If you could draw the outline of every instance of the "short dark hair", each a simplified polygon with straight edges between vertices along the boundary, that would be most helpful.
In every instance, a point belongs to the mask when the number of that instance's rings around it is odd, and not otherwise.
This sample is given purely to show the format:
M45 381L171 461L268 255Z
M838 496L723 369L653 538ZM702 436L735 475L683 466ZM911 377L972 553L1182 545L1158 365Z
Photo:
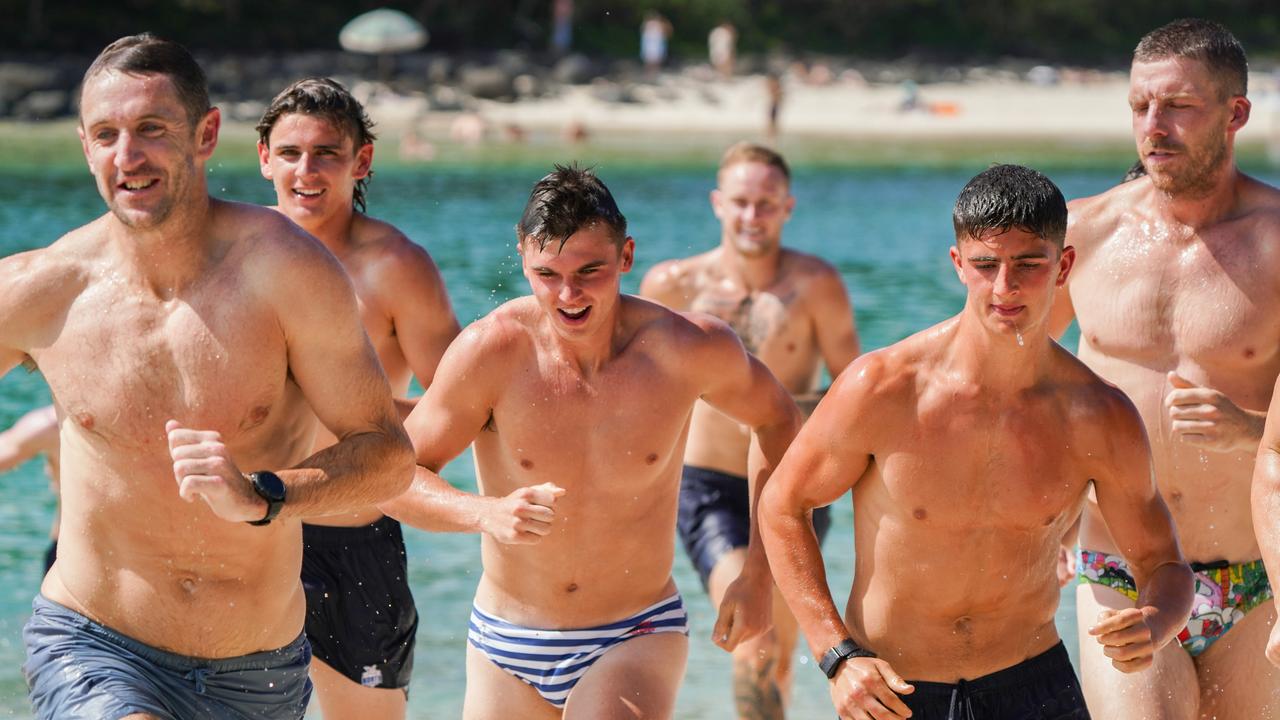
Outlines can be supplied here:
M791 178L790 169L784 157L776 151L766 146L746 141L742 141L730 146L723 155L718 169L722 171L733 165L746 162L758 162L775 168L781 172L785 179L789 182Z
M627 235L627 222L607 187L590 168L580 168L576 164L565 166L557 164L554 171L540 179L534 186L516 229L518 243L530 239L537 242L541 251L550 241L559 240L561 248L569 237L584 228L601 221L611 230L615 243L621 246Z
M120 38L106 46L95 59L82 79L81 92L91 79L104 72L113 71L134 75L161 75L169 78L193 126L197 124L211 108L205 74L195 59L185 47L175 42L163 39L149 32Z
M967 238L980 238L990 230L1001 232L1016 229L1034 234L1060 248L1064 245L1067 222L1067 209L1063 194L1049 178L1037 171L1023 166L1008 164L997 164L978 174L967 183L958 196L953 211L953 224L957 242Z
M1219 23L1195 18L1176 20L1152 31L1140 40L1134 51L1133 62L1152 62L1169 58L1189 58L1203 63L1217 79L1222 99L1247 93L1248 64L1244 48L1231 32Z
M1122 177L1121 184L1127 183L1143 177L1147 175L1147 171L1140 158L1131 165Z
M372 121L366 113L364 108L343 85L329 78L312 77L296 81L278 94L268 106L256 127L262 144L269 147L270 134L277 121L284 115L297 113L321 117L352 140L356 151L375 140ZM363 213L366 209L366 187L373 174L371 170L367 176L356 181L353 194L353 204Z

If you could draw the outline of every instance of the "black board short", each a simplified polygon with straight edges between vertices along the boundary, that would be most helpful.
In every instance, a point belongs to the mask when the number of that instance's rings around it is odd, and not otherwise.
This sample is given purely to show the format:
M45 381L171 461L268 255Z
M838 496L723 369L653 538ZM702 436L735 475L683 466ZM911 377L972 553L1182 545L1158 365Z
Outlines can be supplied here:
M411 675L418 617L407 579L407 562L400 523L386 516L371 525L360 527L335 527L303 524L304 549L301 575L307 602L305 632L312 646L313 655L356 683L369 687L407 689Z
M963 680L955 684L907 680L914 688L914 693L899 696L912 712L912 720L1090 720L1081 688L1064 645L1060 642L1047 651L1018 664L972 680Z

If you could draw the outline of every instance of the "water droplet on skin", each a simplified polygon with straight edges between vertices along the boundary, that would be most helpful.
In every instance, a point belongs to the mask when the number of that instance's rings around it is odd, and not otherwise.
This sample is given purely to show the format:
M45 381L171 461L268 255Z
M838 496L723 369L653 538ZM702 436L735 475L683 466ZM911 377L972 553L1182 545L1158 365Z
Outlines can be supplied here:
M1023 337L1019 331L1015 333L1017 343L1019 347L1023 347L1025 345Z

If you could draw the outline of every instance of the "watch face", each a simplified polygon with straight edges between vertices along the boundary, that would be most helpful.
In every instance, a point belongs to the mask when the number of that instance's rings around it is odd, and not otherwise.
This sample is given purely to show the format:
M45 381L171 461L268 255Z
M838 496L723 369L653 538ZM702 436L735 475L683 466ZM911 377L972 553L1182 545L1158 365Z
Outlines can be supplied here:
M265 471L261 471L254 474L256 488L261 495L268 500L281 501L285 500L285 486L282 480L278 476L273 473Z

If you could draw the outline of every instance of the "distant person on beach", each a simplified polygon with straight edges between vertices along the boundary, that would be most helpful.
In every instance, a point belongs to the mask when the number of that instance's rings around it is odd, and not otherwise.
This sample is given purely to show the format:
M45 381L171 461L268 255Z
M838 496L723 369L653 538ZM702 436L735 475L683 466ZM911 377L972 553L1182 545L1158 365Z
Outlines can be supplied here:
M708 50L710 63L723 79L730 79L734 74L734 68L736 57L736 49L737 31L732 23L726 21L720 23L711 30L708 36Z
M721 161L710 204L722 227L719 247L693 257L659 263L646 274L639 292L675 310L707 313L729 323L748 350L764 363L807 412L815 406L821 365L834 377L860 353L853 309L838 271L820 258L782 247L781 234L796 202L790 191L790 171L784 158L773 150L748 142L729 147ZM743 426L701 401L695 405L682 473L678 521L680 537L714 605L719 606L730 583L739 575L747 559L752 523L747 468L751 437ZM781 718L791 685L792 654L797 638L796 622L784 602L775 594L772 631L740 645L733 652L733 697L740 718ZM829 526L829 507L816 508L812 521L820 541Z
M206 168L217 142L221 114L210 106L203 72L184 47L146 34L118 39L103 50L83 77L78 128L86 160L109 212L48 246L0 260L0 373L24 363L41 369L64 420L61 431L62 529L56 562L46 577L24 632L27 655L24 671L38 719L249 717L301 718L310 695L308 642L302 632L305 604L301 582L301 517L356 511L402 492L411 479L412 455L376 355L362 331L356 300L341 265L314 239L273 210L210 198ZM313 456L314 414L341 442Z
M9 472L31 459L42 456L45 461L45 468L51 489L56 498L59 494L59 425L55 407L50 404L26 413L10 427L0 432L0 473ZM60 504L55 511L50 531L50 542L44 556L44 571L47 575L56 557L59 526Z
M510 301L464 330L446 353L432 385L405 424L417 448L419 467L413 489L386 509L404 522L436 532L481 532L483 568L470 621L464 719L670 718L687 659L687 612L671 576L680 472L690 415L699 398L752 430L751 488L754 498L798 428L800 415L787 393L762 363L748 354L729 326L706 315L677 313L646 300L619 293L621 277L633 267L634 245L624 218L605 184L589 170L559 166L535 185L516 230L518 253L533 295ZM713 635L728 650L768 629L772 581L762 549L756 540L749 548L744 569L726 592ZM437 476L438 469L473 444L480 494L462 493Z
M1221 25L1201 20L1180 20L1152 31L1137 44L1131 68L1129 98L1135 144L1148 176L1072 203L1068 242L1079 252L1077 268L1054 308L1053 333L1060 334L1074 315L1080 326L1079 358L1131 397L1142 414L1152 443L1157 485L1169 503L1186 554L1196 572L1197 599L1177 644L1156 654L1156 672L1141 679L1116 673L1099 649L1082 642L1081 671L1091 709L1098 718L1280 718L1280 670L1267 663L1263 651L1276 620L1272 589L1250 517L1250 485L1268 404L1280 367L1280 192L1238 171L1234 158L1234 137L1249 119L1246 56L1239 42ZM1077 606L1082 631L1099 612L1133 608L1134 584L1103 519L1092 502L1086 507L1079 538Z
M574 8L574 0L552 0L552 31L551 44L553 55L560 56L567 54L572 47L572 23Z
M765 89L767 106L766 115L766 137L771 141L775 141L779 134L779 120L784 97L784 90L780 76L775 73L768 73L765 78Z
M365 214L374 150L372 124L360 103L340 84L327 78L297 80L273 99L258 124L261 173L275 185L278 210L316 238L338 258L354 286L363 325L397 398L407 397L412 376L428 387L442 354L459 329L438 270L427 251L392 226ZM371 505L337 515L307 518L303 526L303 585L307 601L306 634L313 650L312 677L325 719L362 718L404 718L419 616L408 583L405 551L400 525ZM314 448L319 451L337 441L329 432L318 432Z
M1185 620L1192 596L1191 573L1180 554L1170 515L1152 480L1150 455L1141 419L1131 402L1049 338L1047 322L1055 291L1071 271L1074 253L1063 245L1068 213L1060 190L1044 175L1021 166L997 165L975 176L960 193L952 213L956 240L949 255L968 296L960 314L891 346L862 356L840 375L797 438L760 498L761 530L775 578L828 679L833 703L843 719L970 718L985 720L1083 720L1089 717L1080 685L1054 625L1059 592L1056 568L1063 532L1075 521L1091 487L1140 584L1138 604L1088 619L1087 636L1124 673L1148 669L1154 651L1171 642ZM810 515L853 488L855 573L844 617L832 601ZM1097 715L1108 720L1134 716Z
M656 12L649 12L646 16L641 27L640 54L647 73L651 77L657 73L666 61L668 41L672 33L671 23L663 16Z

